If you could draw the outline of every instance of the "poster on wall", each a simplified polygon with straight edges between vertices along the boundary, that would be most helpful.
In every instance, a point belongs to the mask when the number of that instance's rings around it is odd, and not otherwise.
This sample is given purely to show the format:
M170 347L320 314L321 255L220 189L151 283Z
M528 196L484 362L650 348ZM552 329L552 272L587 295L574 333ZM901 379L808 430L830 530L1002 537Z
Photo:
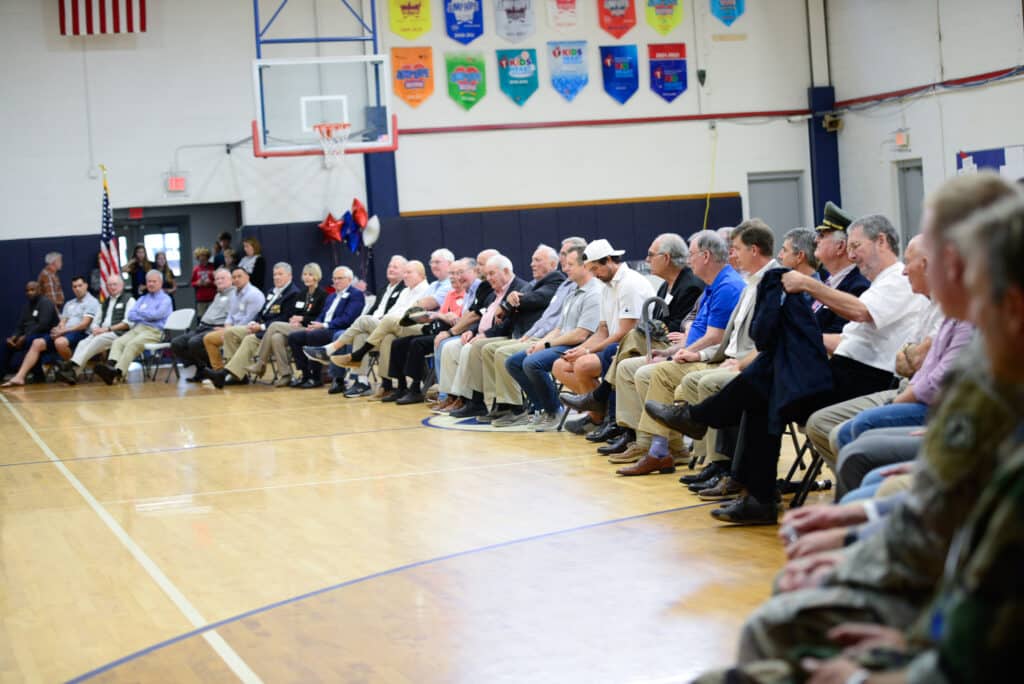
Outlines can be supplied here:
M745 0L710 0L711 4L711 13L727 26L731 26L745 11Z
M979 169L987 168L997 172L1009 180L1014 182L1024 179L1024 145L970 151L959 151L956 158L957 175L963 175L977 173Z
M554 41L547 43L552 86L562 97L571 102L588 83L588 74L585 56L587 41Z
M391 58L393 77L393 85L395 94L412 107L417 107L434 93L434 81L432 47L416 47L402 48L396 47L391 49Z
M390 27L393 33L407 40L414 40L431 29L431 15L430 0L389 0L388 10Z
M446 70L449 96L458 104L468 111L486 95L486 78L484 57L482 53L470 52L466 53L445 53Z
M568 32L576 29L579 25L582 9L579 0L545 0L546 2L548 21L550 26L557 31L562 32Z
M600 27L616 38L620 38L636 25L636 17L634 0L597 0L599 13Z
M495 0L496 20L496 31L499 36L510 42L518 42L532 35L535 29L535 17L533 5L533 0Z
M685 44L680 43L672 44L652 44L648 45L649 53L650 78L651 90L670 103L687 89L687 69Z
M483 15L482 0L445 0L445 11L446 31L448 36L459 43L469 44L483 33Z
M636 45L619 45L615 46L601 46L600 49L604 89L610 96L621 104L625 104L638 89L638 53Z
M646 22L659 33L663 35L667 35L680 24L682 17L682 0L646 0Z
M518 105L522 106L538 88L537 58L535 49L513 49L509 50L497 50L497 56L499 71L499 82L501 90L507 95Z

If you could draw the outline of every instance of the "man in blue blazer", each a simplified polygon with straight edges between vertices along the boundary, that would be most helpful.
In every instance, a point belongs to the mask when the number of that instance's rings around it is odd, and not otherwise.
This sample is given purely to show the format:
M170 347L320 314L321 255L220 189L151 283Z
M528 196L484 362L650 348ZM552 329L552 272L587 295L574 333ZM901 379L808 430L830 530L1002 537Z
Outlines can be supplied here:
M311 368L309 360L302 351L303 346L321 346L330 343L338 332L349 327L361 313L365 303L364 293L351 285L355 276L349 267L339 266L333 270L332 281L335 292L329 296L320 315L307 328L298 330L289 334L288 341L296 368L299 372L291 386L306 389L323 386L321 367L318 363Z

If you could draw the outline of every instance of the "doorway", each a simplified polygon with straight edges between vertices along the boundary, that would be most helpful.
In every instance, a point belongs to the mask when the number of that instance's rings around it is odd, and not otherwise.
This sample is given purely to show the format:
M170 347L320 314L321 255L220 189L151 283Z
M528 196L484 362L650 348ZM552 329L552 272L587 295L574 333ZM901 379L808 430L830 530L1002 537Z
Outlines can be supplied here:
M748 174L749 216L761 218L772 228L775 236L776 250L781 246L783 236L791 229L808 225L804 213L804 204L802 194L802 171L755 173Z
M921 158L896 162L897 188L899 207L899 231L901 238L901 255L911 238L919 233L924 194L923 185L923 168Z

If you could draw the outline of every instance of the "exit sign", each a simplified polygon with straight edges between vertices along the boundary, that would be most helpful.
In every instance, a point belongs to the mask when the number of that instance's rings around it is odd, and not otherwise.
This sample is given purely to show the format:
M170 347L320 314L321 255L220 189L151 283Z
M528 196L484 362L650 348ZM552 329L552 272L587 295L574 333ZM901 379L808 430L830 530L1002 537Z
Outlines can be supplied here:
M186 189L186 176L169 175L167 178L167 184L166 188L168 192L184 192Z
M173 196L178 197L187 197L189 193L188 188L188 172L169 172L164 174L163 173L164 189L165 196L169 197Z

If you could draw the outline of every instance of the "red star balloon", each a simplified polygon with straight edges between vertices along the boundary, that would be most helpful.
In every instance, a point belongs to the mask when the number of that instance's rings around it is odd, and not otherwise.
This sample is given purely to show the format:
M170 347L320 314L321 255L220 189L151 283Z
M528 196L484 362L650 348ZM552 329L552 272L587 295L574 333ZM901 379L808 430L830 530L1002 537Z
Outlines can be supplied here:
M367 210L358 198L354 198L352 205L351 211L353 219L358 228L361 230L366 226L368 219Z
M341 232L342 222L337 219L329 212L327 216L319 225L319 229L324 237L324 243L337 242L341 242Z

